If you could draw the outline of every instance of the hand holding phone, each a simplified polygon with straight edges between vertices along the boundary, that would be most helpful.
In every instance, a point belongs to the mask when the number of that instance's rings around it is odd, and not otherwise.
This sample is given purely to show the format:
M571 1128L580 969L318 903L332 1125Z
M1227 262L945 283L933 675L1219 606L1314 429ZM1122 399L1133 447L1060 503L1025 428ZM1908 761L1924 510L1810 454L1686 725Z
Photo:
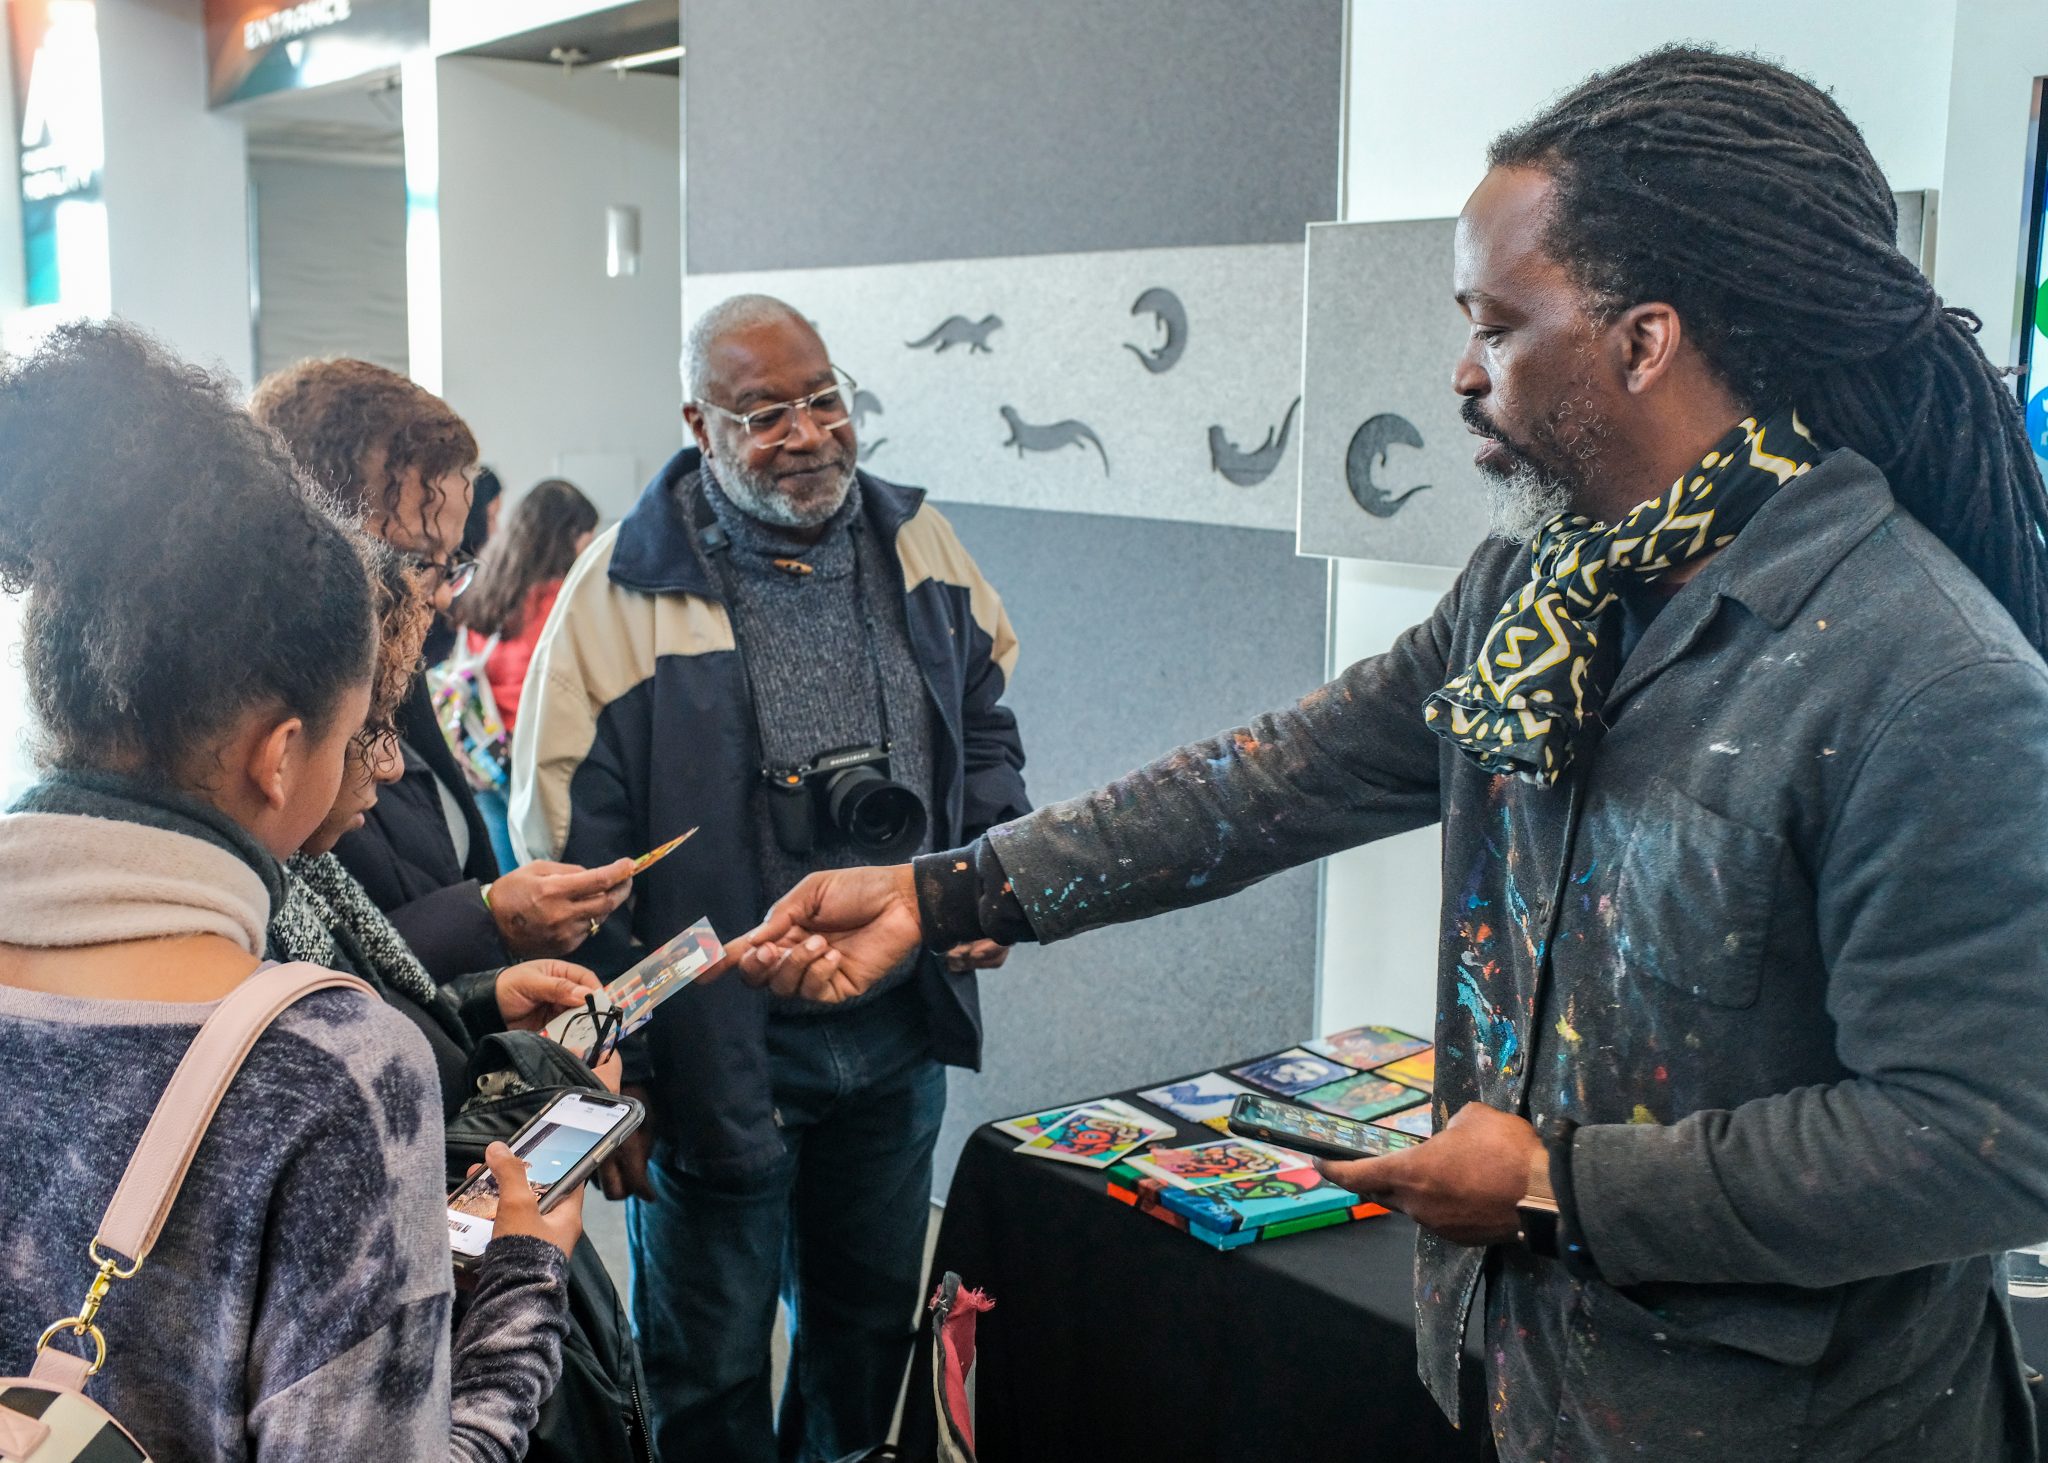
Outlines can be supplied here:
M1345 1161L1384 1156L1425 1141L1410 1135L1259 1094L1244 1093L1235 1100L1228 1121L1230 1132L1310 1155Z
M576 1088L560 1094L503 1145L492 1144L485 1168L472 1173L448 1198L448 1224L457 1266L474 1265L497 1232L516 1233L534 1233L555 1243L554 1226L540 1222L573 1194L580 1217L580 1186L612 1150L641 1123L645 1110L637 1100Z

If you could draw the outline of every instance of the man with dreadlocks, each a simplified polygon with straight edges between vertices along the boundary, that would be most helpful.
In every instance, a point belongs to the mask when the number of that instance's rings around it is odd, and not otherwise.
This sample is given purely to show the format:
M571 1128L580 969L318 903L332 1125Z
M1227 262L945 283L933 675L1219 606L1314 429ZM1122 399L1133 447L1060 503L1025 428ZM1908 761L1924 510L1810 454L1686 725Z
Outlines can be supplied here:
M779 904L740 963L749 978L827 998L857 992L920 941L1052 939L1224 895L1289 865L1440 818L1445 853L1435 1138L1393 1157L1327 1166L1332 1178L1416 1217L1420 1370L1442 1405L1454 1409L1462 1337L1482 1276L1491 1429L1507 1459L2032 1459L2032 1418L1994 1255L2048 1234L2048 667L2048 504L2015 408L1957 312L1895 248L1893 199L1860 135L1827 95L1751 57L1671 48L1599 75L1497 143L1458 227L1454 290L1472 331L1453 373L1501 521L1430 620L1302 702L911 867L815 875Z

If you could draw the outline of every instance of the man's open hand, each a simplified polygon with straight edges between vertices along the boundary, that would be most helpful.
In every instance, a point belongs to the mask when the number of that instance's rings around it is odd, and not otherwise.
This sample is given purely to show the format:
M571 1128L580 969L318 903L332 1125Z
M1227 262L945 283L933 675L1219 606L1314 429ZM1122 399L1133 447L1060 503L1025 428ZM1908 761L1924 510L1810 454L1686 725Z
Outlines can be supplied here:
M1546 1149L1533 1126L1526 1120L1476 1103L1463 1107L1440 1132L1419 1145L1383 1157L1351 1161L1318 1160L1316 1166L1327 1179L1368 1199L1408 1214L1420 1224L1457 1244L1478 1246L1513 1241L1519 1230L1517 1203L1528 1193L1532 1164L1543 1161Z
M767 987L776 994L836 1004L862 994L899 967L922 943L922 928L910 865L831 870L809 875L773 907L762 924L735 944L741 947L731 960L750 984Z

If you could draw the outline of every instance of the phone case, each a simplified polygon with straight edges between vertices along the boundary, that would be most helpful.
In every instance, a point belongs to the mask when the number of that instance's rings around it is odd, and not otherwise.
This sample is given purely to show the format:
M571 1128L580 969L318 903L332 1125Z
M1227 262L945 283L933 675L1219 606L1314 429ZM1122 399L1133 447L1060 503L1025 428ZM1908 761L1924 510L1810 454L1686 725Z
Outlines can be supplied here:
M541 1196L538 1212L547 1213L590 1177L596 1170L644 1120L647 1109L638 1100L605 1092L600 1100L628 1108L628 1114ZM503 1142L515 1149L522 1138L544 1121L555 1104L551 1101ZM481 1168L478 1173L465 1178L447 1197L449 1206L489 1171ZM472 1269L481 1259L482 1255L471 1255L450 1247L457 1270ZM596 1100L601 1094L566 1088L560 1096L581 1095Z
M1313 1156L1345 1161L1384 1156L1412 1143L1408 1136L1359 1124L1372 1148L1353 1148L1307 1135L1287 1132L1259 1120L1252 1115L1256 1104L1276 1102L1270 1098L1247 1097L1238 1099L1228 1122L1233 1133ZM1309 1117L1325 1122L1333 1121L1333 1116L1295 1105Z

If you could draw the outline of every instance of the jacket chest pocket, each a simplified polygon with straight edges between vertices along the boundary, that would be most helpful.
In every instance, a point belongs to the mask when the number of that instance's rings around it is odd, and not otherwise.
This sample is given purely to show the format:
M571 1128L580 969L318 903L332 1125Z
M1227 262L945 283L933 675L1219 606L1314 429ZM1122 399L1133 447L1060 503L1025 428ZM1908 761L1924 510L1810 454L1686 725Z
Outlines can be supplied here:
M1784 838L1743 825L1710 810L1665 781L1651 782L1620 864L1613 897L1631 950L1650 957L1630 961L1661 981L1709 1004L1736 1009L1752 1007L1759 997L1772 908L1789 850Z

